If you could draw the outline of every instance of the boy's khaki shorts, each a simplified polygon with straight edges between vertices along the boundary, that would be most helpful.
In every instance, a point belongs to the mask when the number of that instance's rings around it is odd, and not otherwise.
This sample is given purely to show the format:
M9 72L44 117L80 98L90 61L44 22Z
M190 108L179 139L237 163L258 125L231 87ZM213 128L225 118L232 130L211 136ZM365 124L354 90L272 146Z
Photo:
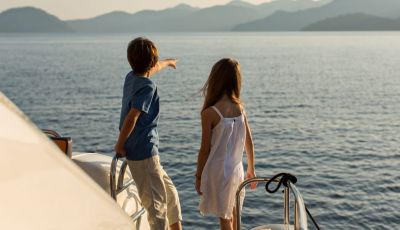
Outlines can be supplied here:
M182 220L180 203L177 191L172 181L161 166L159 156L157 155L147 159L139 161L127 161L133 178L137 186L140 199L141 199L142 205L148 213L148 220L152 230L159 229L168 229L168 226Z

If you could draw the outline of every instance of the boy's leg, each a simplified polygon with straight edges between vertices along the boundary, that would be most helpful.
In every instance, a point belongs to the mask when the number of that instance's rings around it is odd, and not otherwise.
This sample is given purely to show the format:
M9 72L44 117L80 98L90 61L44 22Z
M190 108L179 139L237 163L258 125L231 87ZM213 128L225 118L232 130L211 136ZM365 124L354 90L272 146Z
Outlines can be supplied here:
M175 230L182 229L181 224L182 219L180 202L179 200L179 196L177 190L169 176L166 173L162 168L163 172L163 178L166 189L167 197L167 215L171 230Z
M146 210L148 215L148 219L151 229L152 230L167 230L168 226L166 198L166 188L164 184L163 175L162 173L163 171L158 162L158 156L153 157L149 158L142 161L127 161L134 180L136 184L141 201L143 206Z

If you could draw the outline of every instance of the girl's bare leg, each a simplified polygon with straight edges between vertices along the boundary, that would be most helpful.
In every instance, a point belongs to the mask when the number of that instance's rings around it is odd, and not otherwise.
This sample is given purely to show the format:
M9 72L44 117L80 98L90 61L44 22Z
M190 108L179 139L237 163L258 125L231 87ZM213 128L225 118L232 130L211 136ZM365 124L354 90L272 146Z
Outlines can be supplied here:
M228 219L220 218L220 229L223 230L233 230L232 221L232 219Z
M169 229L172 230L182 230L181 222L179 221L169 226Z
M233 212L232 223L232 227L233 225L232 229L234 230L238 229L236 227L236 209L234 206Z

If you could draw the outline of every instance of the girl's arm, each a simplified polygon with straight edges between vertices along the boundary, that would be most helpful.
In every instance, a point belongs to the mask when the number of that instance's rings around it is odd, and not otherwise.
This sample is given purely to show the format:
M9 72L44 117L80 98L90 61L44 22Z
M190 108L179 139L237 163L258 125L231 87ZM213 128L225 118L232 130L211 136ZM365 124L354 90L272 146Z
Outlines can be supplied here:
M212 124L212 114L209 113L211 112L208 108L201 113L201 117L202 133L201 145L198 156L197 165L197 170L195 175L196 179L196 181L195 185L197 193L200 195L202 194L200 190L201 180L201 176L205 165L209 156L210 151L211 147Z
M256 177L255 171L254 156L254 146L251 131L249 124L248 125L247 115L245 115L246 134L245 141L245 148L247 160L247 170L246 179L250 179L251 178ZM250 184L251 189L255 189L257 185L255 182Z
M133 108L129 112L125 118L124 122L121 129L117 142L114 148L118 157L125 157L126 155L126 151L124 147L124 145L126 141L134 129L136 122L139 117L141 113L141 111L137 109Z
M148 74L149 77L153 75L158 72L167 67L171 67L175 69L176 69L176 65L177 61L176 59L167 59L159 61L158 61L156 65L151 69L150 70Z

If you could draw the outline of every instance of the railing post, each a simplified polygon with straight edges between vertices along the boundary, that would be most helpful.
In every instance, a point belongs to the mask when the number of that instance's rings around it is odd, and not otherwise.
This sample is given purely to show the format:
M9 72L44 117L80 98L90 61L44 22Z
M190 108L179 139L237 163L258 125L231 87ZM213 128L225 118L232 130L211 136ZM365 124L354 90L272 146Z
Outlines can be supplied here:
M239 186L239 187L236 193L236 214L235 212L236 216L236 230L240 230L241 226L241 222L240 205L240 193L242 189L245 186Z
M307 219L307 215L305 207L303 198L302 198L301 194L298 190L295 185L288 182L288 185L293 193L295 197L295 202L294 211L295 215L294 222L294 229L297 230L307 230L308 228Z
M295 201L294 212L294 228L295 230L299 230L300 229L299 222L299 208L297 202L298 201Z
M117 195L124 190L128 188L131 184L131 182L124 184L124 176L126 172L127 165L127 161L126 160L122 162L119 172L118 179L116 179L118 161L119 159L117 155L115 155L112 160L110 168L110 191L111 197L115 200L117 200ZM136 223L136 228L138 229L140 228L141 220L142 215L145 213L145 209L142 207L141 209L132 215L131 216L132 220L137 222ZM137 199L135 195L134 194L135 199Z
M284 189L284 223L285 225L289 225L289 189L290 188L286 187Z
M110 194L112 198L116 200L116 189L117 191L116 184L116 170L118 159L119 158L115 155L112 160L110 170Z
M239 206L240 207L241 207L240 200L241 191L245 188L245 186L253 182L267 182L271 179L267 178L256 177L249 179L248 179L241 183L238 188L236 192L236 230L240 230L241 228L241 215Z
M127 166L127 162L126 160L122 162L119 173L117 186L116 188L117 190L121 190L123 188L124 184L124 178Z

